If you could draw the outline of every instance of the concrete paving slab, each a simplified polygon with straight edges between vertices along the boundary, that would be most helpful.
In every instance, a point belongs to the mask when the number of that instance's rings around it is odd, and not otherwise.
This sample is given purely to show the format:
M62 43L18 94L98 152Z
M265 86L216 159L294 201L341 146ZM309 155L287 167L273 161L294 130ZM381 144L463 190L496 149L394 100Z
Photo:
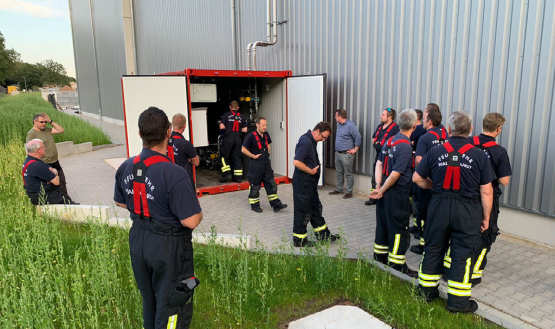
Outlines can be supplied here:
M117 170L119 167L127 158L114 158L112 159L103 159L106 163L114 169Z
M392 327L359 308L354 306L338 305L292 322L288 326L289 329L343 329L347 328L352 329L381 329L392 328Z

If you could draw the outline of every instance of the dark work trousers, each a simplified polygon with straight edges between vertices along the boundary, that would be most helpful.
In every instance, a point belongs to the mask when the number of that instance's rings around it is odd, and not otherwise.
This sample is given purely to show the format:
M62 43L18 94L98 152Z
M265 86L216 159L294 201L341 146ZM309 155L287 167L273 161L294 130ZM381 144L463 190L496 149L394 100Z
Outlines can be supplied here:
M480 230L482 218L482 209L479 197L471 198L461 197L458 192L434 192L429 205L429 215L426 222L427 227L424 233L426 242L419 274L419 284L425 295L437 297L439 281L443 273L443 259L449 245L449 239L451 239L451 256L452 260L451 269L448 276L448 296L447 307L453 309L464 309L468 307L471 294L471 277L473 260L481 242Z
M381 147L380 150L377 151L373 164L372 178L371 182L372 186L371 191L373 191L374 190L376 185L375 176L376 166L380 152L381 152ZM382 185L385 181L382 176ZM375 148L376 150L376 147Z
M374 250L374 258L380 262L387 263L393 267L400 270L405 266L406 262L405 254L410 244L409 221L410 223L410 202L409 198L410 190L410 185L403 187L398 187L394 186L385 192L382 198L378 199L376 210L376 216L377 220Z
M267 195L268 199L272 208L281 204L281 202L277 194L277 185L274 178L274 173L271 167L271 162L268 153L264 151L264 154L257 159L250 159L249 170L247 176L250 185L249 200L252 209L260 208L260 203L259 201L261 185L263 182Z
M222 166L222 173L224 178L232 178L232 174L235 179L241 180L243 175L242 164L242 154L241 150L242 146L242 132L229 132L224 138L221 146Z
M293 240L300 242L307 237L307 225L310 221L316 236L319 240L330 237L330 232L322 215L322 206L318 194L318 183L320 175L320 169L316 175L310 175L295 168L292 182L293 186L294 211Z
M418 211L417 206L418 208L418 204L420 192L420 188L417 184L413 183L412 184L412 205L411 203L413 218L413 227L416 227L418 230L418 217L419 219Z
M428 215L428 209L432 196L431 190L427 189L419 189L419 192L417 206L417 213L418 215L417 220L417 224L419 232L420 238L420 245L423 246L425 245L424 231L426 230L426 223Z
M49 163L48 165L57 170L59 179L60 179L59 186L58 186L63 197L68 200L72 200L71 199L68 194L66 184L66 180L64 172L61 166L59 161L57 161L53 163Z
M37 193L27 192L28 197L33 205L54 204L68 204L71 202L64 198L61 193L59 189L55 189L55 190L47 192L41 198L41 193Z
M485 231L482 234L481 246L480 247L475 255L476 261L473 267L472 279L481 279L482 277L483 271L487 264L487 255L491 249L492 244L495 242L496 238L499 233L498 223L499 207L499 197L493 197L493 203L492 210L490 215L489 228Z
M143 329L180 328L189 328L193 313L193 297L194 291L187 288L179 283L183 280L194 276L193 251L191 239L192 229L172 227L156 220L142 219L138 215L132 214L133 223L129 234L129 238L131 262L135 278L143 300Z

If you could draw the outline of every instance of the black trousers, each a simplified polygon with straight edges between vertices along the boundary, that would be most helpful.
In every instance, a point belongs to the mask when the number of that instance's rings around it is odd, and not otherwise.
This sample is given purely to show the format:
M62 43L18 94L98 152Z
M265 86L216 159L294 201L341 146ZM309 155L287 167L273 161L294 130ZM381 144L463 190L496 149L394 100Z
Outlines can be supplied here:
M322 215L322 206L318 194L318 186L319 174L312 176L295 168L292 181L293 188L294 210L293 237L293 241L301 241L307 237L307 226L310 221L316 236L319 240L327 238L331 234Z
M242 146L242 132L229 132L224 138L221 146L222 166L222 173L224 178L232 178L232 174L234 179L242 179L243 174L242 165L242 154L241 150Z
M267 155L263 155L258 159L251 159L249 169L247 176L250 185L249 202L252 209L260 208L260 203L259 201L261 185L263 182L267 195L268 199L272 208L281 204L281 202L277 194L277 185L274 178L274 173L271 167L271 162Z
M493 203L492 210L490 216L489 228L481 234L482 239L481 241L481 245L477 252L475 256L476 261L473 267L472 279L481 279L484 270L487 264L487 255L491 249L492 244L495 242L496 238L499 233L498 223L499 209L499 197L493 197Z
M175 228L155 220L143 219L132 213L133 223L129 234L130 254L134 275L143 300L143 329L189 328L193 313L193 300L194 290L189 289L179 282L194 276L193 251L191 239L192 230L184 228Z
M66 180L64 172L59 161L57 161L53 163L49 163L48 165L57 170L60 181L59 186L58 186L63 197L67 200L72 200L69 196L67 191Z
M416 227L418 230L418 217L419 219L418 210L418 204L420 192L421 188L416 184L412 182L412 205L411 203L413 218L413 227Z
M418 216L416 221L420 236L420 245L423 246L425 245L425 240L424 236L425 236L424 232L426 228L426 223L428 215L428 209L432 196L431 190L425 189L419 189L418 201L416 207Z
M47 192L41 197L40 193L27 192L28 197L33 205L52 204L70 204L70 200L64 198L61 193L60 189L55 189L55 190Z
M395 268L400 269L404 267L406 263L405 255L410 243L410 234L409 230L410 214L410 201L409 197L410 191L410 185L399 187L394 186L385 192L382 198L377 200L376 211L377 222L374 249L374 258L383 263L388 263Z
M438 296L439 281L443 273L443 259L449 245L449 238L451 242L451 256L452 260L451 269L448 276L448 308L461 309L467 308L471 294L471 276L473 260L481 242L480 230L482 217L482 209L479 197L473 198L466 198L455 192L434 192L429 205L429 212L427 220L427 227L424 233L426 242L419 274L419 285L426 294Z
M371 181L372 186L371 190L374 190L376 185L375 176L376 165L379 157L379 152L380 154L381 150L378 150L375 157L373 164L372 178ZM382 185L385 180L384 181L382 176ZM375 148L376 150L376 147Z

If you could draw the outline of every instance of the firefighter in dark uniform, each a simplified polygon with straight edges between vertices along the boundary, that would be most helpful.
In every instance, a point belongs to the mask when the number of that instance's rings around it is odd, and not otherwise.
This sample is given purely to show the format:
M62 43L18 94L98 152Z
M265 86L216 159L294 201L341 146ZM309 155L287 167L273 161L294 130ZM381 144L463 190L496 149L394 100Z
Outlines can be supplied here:
M424 237L426 242L419 273L419 289L428 302L439 297L439 281L443 272L443 259L450 240L452 262L448 280L448 292L447 309L453 312L474 312L479 308L475 300L470 300L471 292L471 281L473 259L481 244L481 232L488 230L493 197L493 191L491 183L493 176L491 165L485 153L468 142L468 136L472 128L470 115L462 111L454 111L449 118L448 132L451 136L447 142L431 149L421 160L413 176L413 181L424 189L432 189L432 194Z
M482 233L482 245L478 250L476 257L476 262L474 266L471 281L473 285L480 284L483 272L487 262L487 255L491 249L492 244L494 243L499 232L498 224L499 208L499 198L502 193L500 185L506 186L509 182L512 171L508 155L506 149L495 142L496 137L500 135L505 119L500 113L488 113L483 120L483 133L478 136L474 136L471 141L474 146L484 151L490 160L496 178L492 181L493 193L493 204L490 217L489 228Z
M173 116L172 121L172 125L173 129L169 140L168 141L168 149L167 154L171 161L185 169L190 179L194 191L195 189L195 183L193 173L193 166L199 166L200 162L198 155L192 143L186 139L183 135L186 128L186 117L182 114L178 113Z
M57 170L42 161L45 154L45 147L43 141L39 139L31 139L25 146L28 155L23 164L22 169L22 175L24 188L32 204L36 205L43 204L55 204L74 203L64 198L59 187L60 181Z
M415 109L417 116L417 125L415 129L412 133L410 138L413 149L413 158L415 155L416 148L419 139L422 135L426 133L426 131L423 127L422 121L423 117L423 112L419 109ZM416 207L418 200L419 193L419 189L417 185L413 183L412 188L412 206L413 224L410 230L410 234L414 234L416 240L420 238L418 229L417 218L417 211Z
M391 108L387 108L382 111L380 119L381 123L377 126L376 131L372 134L373 142L373 146L376 152L375 159L373 165L373 174L376 170L376 164L378 160L382 147L387 139L399 133L399 129L398 125L394 122L396 114L395 110ZM369 198L369 200L365 202L365 205L376 205L376 199ZM374 175L372 175L372 184L371 193L376 187L376 181Z
M374 249L374 259L412 277L417 277L417 272L408 268L405 255L410 243L409 225L410 221L410 192L412 184L413 160L412 147L410 141L410 135L414 131L417 119L416 113L413 109L402 110L399 116L400 133L389 138L384 145L377 162L375 174L376 180L376 188L369 196L377 200L376 211L377 222Z
M225 113L221 118L220 125L220 129L225 130L223 140L221 147L222 171L223 176L219 181L223 183L232 180L239 183L242 181L243 172L242 167L242 154L241 150L242 146L242 134L247 132L247 124L246 119L239 111L239 105L237 101L232 101L230 104L230 111Z
M272 142L268 132L266 132L267 126L267 121L264 117L259 117L255 120L257 129L246 137L242 147L242 153L250 158L249 164L248 179L250 185L249 200L252 210L258 213L262 212L259 201L261 185L263 182L267 195L268 199L272 208L277 212L287 207L287 205L281 202L277 194L277 185L274 178L274 173L271 167L270 154L270 145Z
M430 103L427 107L423 116L423 125L427 132L420 137L417 146L415 153L415 166L417 166L423 157L435 146L443 144L449 136L442 124L442 115L437 104ZM428 206L431 199L432 193L430 190L419 190L418 200L416 205L418 234L419 238L419 244L415 245L410 248L412 252L420 255L423 253L425 241L424 236L424 232L427 215Z
M293 187L294 209L293 240L295 247L310 247L315 246L315 242L307 240L307 225L310 221L316 236L319 241L326 240L333 242L340 238L339 235L332 235L322 215L322 206L318 194L318 182L320 178L321 172L317 149L317 142L324 141L331 135L331 125L327 122L320 122L314 128L301 136L295 148L295 156L293 162L295 168L292 180Z
M139 116L139 133L143 143L143 149L140 154L125 161L117 170L115 180L114 200L116 205L129 210L133 223L129 234L130 254L134 275L143 300L143 329L178 328L189 328L193 312L193 292L199 282L194 275L192 236L192 231L201 221L203 216L195 193L190 183L189 177L184 169L175 164L166 156L167 144L171 132L170 123L165 113L158 108L150 107Z

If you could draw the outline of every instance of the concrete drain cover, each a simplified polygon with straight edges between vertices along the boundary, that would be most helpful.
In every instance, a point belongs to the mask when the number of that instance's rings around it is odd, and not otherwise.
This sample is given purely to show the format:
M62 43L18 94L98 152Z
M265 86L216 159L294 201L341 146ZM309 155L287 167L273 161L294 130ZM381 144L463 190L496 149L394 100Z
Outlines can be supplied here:
M303 318L292 322L288 326L289 329L357 329L378 329L392 328L390 326L366 312L359 308L354 306L338 305Z

